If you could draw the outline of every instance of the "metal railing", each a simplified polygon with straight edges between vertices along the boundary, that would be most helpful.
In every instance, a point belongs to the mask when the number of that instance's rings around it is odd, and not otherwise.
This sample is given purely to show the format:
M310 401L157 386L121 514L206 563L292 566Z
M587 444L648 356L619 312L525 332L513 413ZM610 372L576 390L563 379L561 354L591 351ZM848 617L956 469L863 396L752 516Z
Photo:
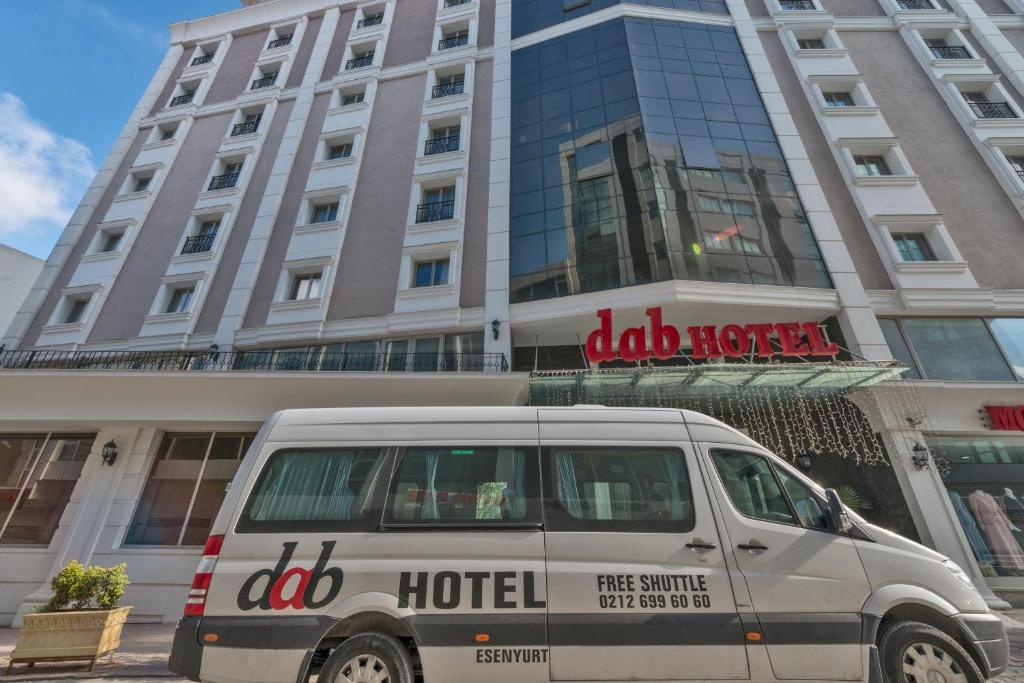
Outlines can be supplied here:
M257 132L260 123L260 119L256 119L256 120L235 124L232 129L231 136L233 137Z
M180 106L191 103L195 96L195 92L190 92L171 98L169 106L174 107Z
M16 350L0 352L0 372L16 370L76 370L91 371L178 372L509 372L507 357L501 353L417 353L390 355L385 353L307 352L243 351L233 352L137 351L73 351Z
M987 119L1011 119L1018 117L1010 105L1004 102L967 102L973 112L978 118Z
M426 156L450 152L458 151L460 147L460 135L443 137L428 139L425 144L424 155Z
M436 99L440 98L464 93L464 80L447 83L434 86L432 90L432 99Z
M216 233L192 236L187 238L181 251L181 255L204 253L211 251L214 241L216 237Z
M473 0L445 0L444 4L444 8L449 8L469 4Z
M453 48L468 45L469 39L468 33L460 35L444 38L439 41L438 46L439 51Z
M900 9L905 10L928 10L935 9L929 0L897 0Z
M930 48L934 57L938 59L945 59L954 60L969 59L972 57L968 50L962 46L934 46Z
M207 55L196 56L191 62L192 67L203 65L213 62L213 55Z
M280 37L274 40L269 42L267 49L273 49L290 45L294 34L290 34L285 36Z
M349 70L370 66L373 64L374 58L373 54L368 56L360 57L348 60L344 69Z
M360 29L383 24L384 14L378 14L378 15L367 17L358 21L357 24L357 29Z
M780 3L781 8L788 11L793 10L816 10L817 8L812 0L781 0Z
M208 187L208 191L234 188L240 176L239 172L213 176Z
M255 90L273 86L276 82L278 75L277 71L273 73L252 81L251 90Z
M423 223L434 222L453 219L455 204L454 200L448 200L446 201L440 201L424 203L417 206L416 219L416 223Z

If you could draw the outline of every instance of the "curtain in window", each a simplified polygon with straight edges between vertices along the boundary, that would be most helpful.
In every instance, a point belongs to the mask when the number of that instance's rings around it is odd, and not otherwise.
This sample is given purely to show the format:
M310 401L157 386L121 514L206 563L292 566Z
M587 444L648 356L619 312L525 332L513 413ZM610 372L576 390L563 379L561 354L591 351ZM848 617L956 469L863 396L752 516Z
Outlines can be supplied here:
M351 510L355 495L349 487L349 480L357 452L324 452L291 452L279 458L273 465L274 469L269 478L269 486L260 493L259 501L251 516L253 520L268 521L325 521L350 519Z
M509 457L512 461L512 481L502 494L502 518L509 520L521 520L525 518L527 506L525 487L525 479L526 457L523 451L513 448L498 448L498 462Z
M682 464L680 456L674 453L666 453L660 459L662 468L665 474L670 496L669 502L672 520L681 520L686 516L684 499L680 491L680 481L682 477Z
M560 490L561 501L572 517L578 519L583 518L582 509L572 456L569 452L555 453L555 459L561 485Z
M424 454L426 473L426 486L425 499L421 509L420 518L426 520L440 520L440 515L439 505L437 500L438 494L436 487L436 481L440 456L440 451L426 451Z

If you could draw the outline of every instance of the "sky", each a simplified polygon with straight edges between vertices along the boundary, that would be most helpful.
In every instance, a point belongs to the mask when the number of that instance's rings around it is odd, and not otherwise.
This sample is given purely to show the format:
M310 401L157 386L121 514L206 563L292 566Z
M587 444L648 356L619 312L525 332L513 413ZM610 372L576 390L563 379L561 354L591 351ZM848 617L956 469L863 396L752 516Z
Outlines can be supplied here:
M240 8L240 0L0 0L0 24L12 28L4 34L9 60L0 77L0 242L45 259L153 76L168 48L168 24Z

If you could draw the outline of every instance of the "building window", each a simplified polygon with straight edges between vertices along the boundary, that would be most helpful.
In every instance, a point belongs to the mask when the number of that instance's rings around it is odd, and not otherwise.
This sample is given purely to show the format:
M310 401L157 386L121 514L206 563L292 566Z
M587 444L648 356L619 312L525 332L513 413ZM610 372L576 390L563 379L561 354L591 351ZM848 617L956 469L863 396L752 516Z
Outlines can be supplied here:
M375 53L375 49L367 49L369 50L353 51L353 57L347 61L345 66L345 70L350 70L372 66L374 62Z
M48 545L51 541L95 440L96 434L0 434L0 544Z
M183 313L189 310L195 291L195 285L184 286L173 289L169 298L165 313L171 314L178 313Z
M986 119L999 119L1018 118L1015 110L1006 102L995 102L991 101L985 92L977 91L963 91L962 95L972 112L977 118Z
M455 201L455 185L446 187L429 189L423 192L423 203L417 206L416 223L433 222L452 219L454 215Z
M307 300L320 298L321 288L322 272L295 275L292 283L289 296L289 300Z
M1024 183L1024 157L1018 156L1013 156L1009 157L1006 157L1012 169L1020 180Z
M985 320L978 318L904 318L899 320L900 327L916 360L921 374L925 379L954 381L1011 381L1015 379Z
M902 261L915 262L937 261L936 256L929 243L926 236L920 233L893 233L891 236L896 246Z
M457 151L460 149L461 125L452 125L431 129L430 135L425 144L424 155L427 156L431 155Z
M440 51L468 45L469 41L469 33L468 29L460 29L449 32L445 32L438 44L438 50Z
M364 12L364 17L357 22L356 29L361 29L381 25L383 22L385 16L383 11L378 11L377 13L365 14Z
M164 124L156 127L154 138L155 141L165 141L173 139L175 136L180 123L178 122L172 122L174 123Z
M826 49L826 45L822 39L814 38L803 38L797 40L798 46L800 49L811 50L821 50Z
M991 329L998 343L1014 371L1018 379L1024 381L1024 318L1003 318L989 320Z
M207 191L211 191L229 189L236 187L242 170L242 162L231 162L223 161L221 164L221 173L212 177Z
M415 265L414 281L413 286L417 288L422 287L436 286L448 284L449 262L448 258L417 262Z
M241 121L233 126L231 133L231 137L235 137L248 134L252 134L257 132L262 118L262 112L244 113Z
M182 249L182 255L188 254L205 253L211 251L220 226L220 219L214 220L206 220L202 221L196 234L187 238Z
M198 546L204 543L231 481L241 460L254 438L254 434L231 434L217 433L187 434L173 433L164 436L127 534L126 545L141 545Z
M101 232L99 244L96 253L111 253L118 250L124 237L124 231L109 230Z
M273 66L259 69L257 77L251 83L251 90L256 90L274 86L277 80L279 72L279 64Z
M879 319L878 321L888 346L894 358L908 369L902 376L903 379L921 379L921 375L913 355L896 319Z
M313 208L310 224L326 223L336 221L338 216L339 204L337 201L332 203L316 205Z
M447 75L438 75L436 84L432 90L432 99L436 99L464 93L465 85L465 73L454 73Z
M153 178L153 174L136 174L132 176L132 182L130 191L134 193L141 193L149 190Z
M854 160L857 170L858 175L863 176L886 176L893 175L890 168L884 157L873 155L855 155Z
M822 94L827 107L852 107L856 105L851 94L847 92L826 92Z
M62 320L63 323L69 324L80 323L83 319L91 298L91 296L80 298L74 298L70 300L67 310Z
M328 160L334 160L346 158L351 158L353 151L353 145L351 142L332 144L328 150Z
M361 90L354 92L341 92L341 106L348 106L358 104L364 102L365 96L365 90Z

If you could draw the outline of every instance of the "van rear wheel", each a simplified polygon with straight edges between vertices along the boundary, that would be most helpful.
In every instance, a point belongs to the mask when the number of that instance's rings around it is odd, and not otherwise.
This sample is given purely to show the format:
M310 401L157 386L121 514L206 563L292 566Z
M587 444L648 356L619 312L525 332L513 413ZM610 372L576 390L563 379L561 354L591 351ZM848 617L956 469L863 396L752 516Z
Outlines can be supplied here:
M402 643L391 635L379 633L366 633L349 638L333 651L319 674L318 683L414 683L414 675L412 663L408 652Z
M984 683L985 679L977 664L958 642L940 630L921 622L901 622L886 631L879 644L880 655L885 683Z

